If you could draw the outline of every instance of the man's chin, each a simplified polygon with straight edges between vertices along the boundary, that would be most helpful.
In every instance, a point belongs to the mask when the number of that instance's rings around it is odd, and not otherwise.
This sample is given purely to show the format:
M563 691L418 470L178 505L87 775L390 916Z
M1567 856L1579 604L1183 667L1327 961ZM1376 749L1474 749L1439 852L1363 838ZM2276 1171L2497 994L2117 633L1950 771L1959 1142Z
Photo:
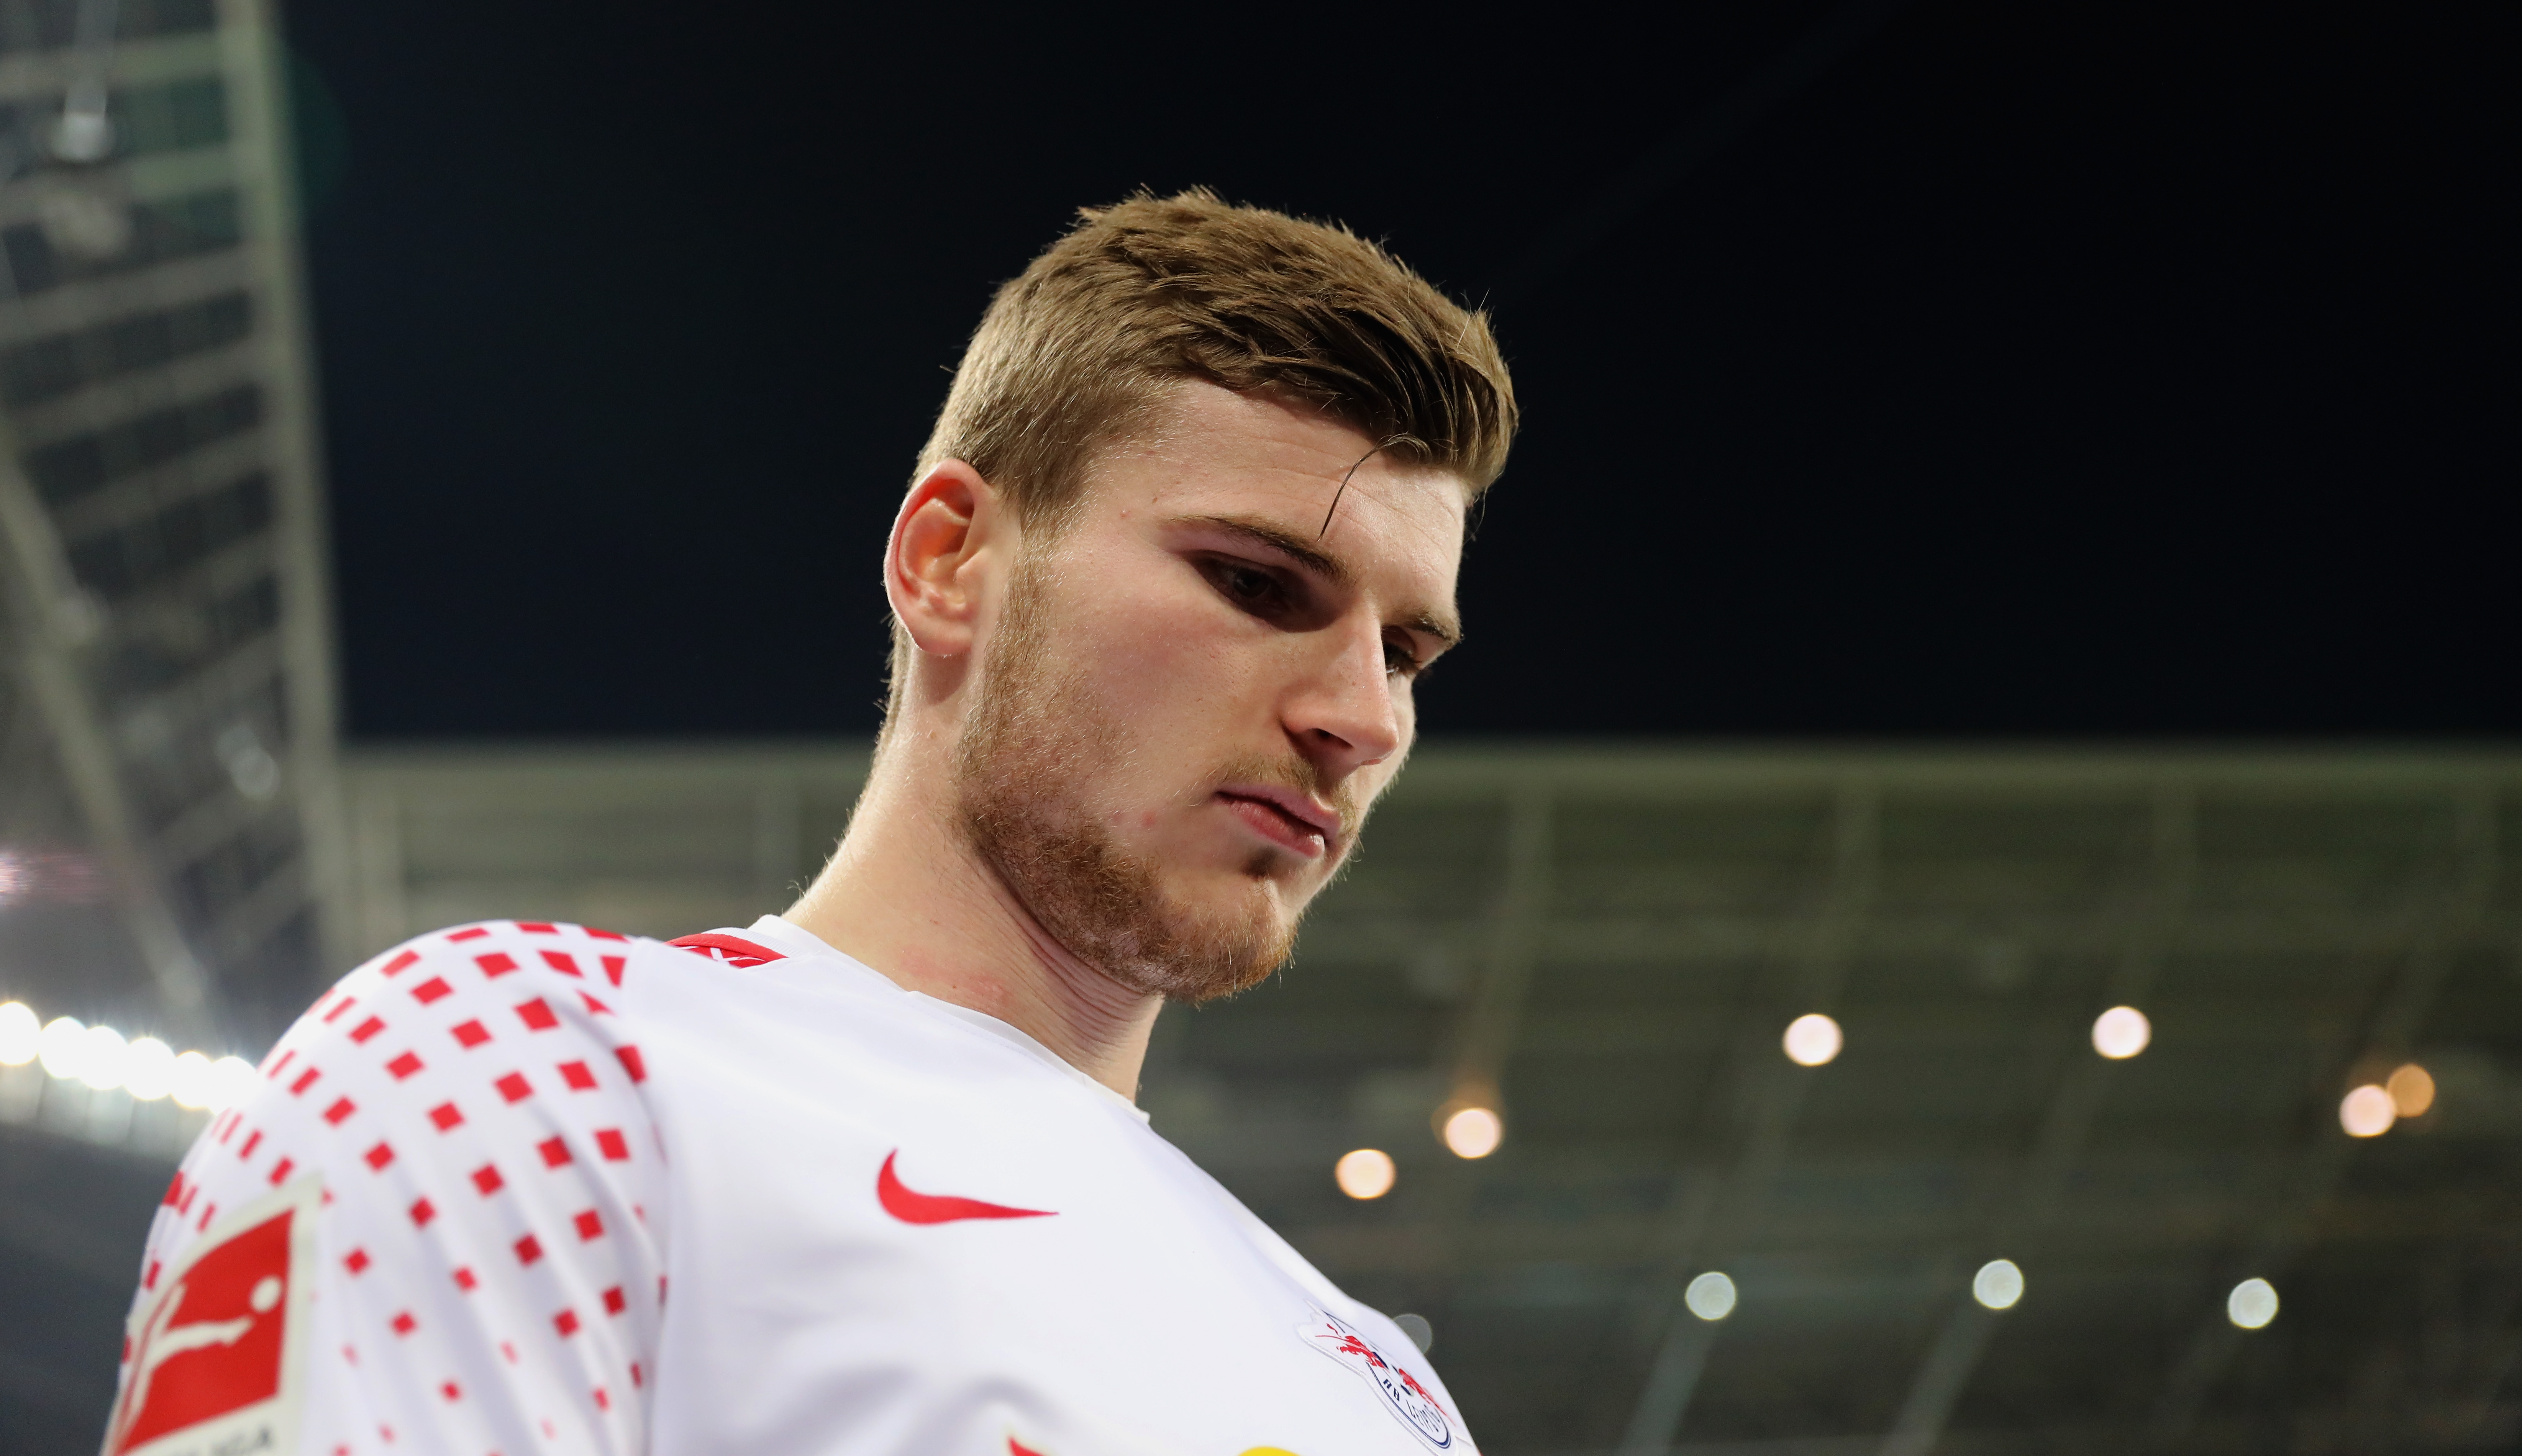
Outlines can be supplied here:
M1264 849L1171 887L1177 904L1198 904L1221 918L1240 914L1268 918L1288 936L1324 881L1316 862L1281 851Z
M1283 887L1270 878L1241 876L1198 887L1183 886L1162 897L1164 930L1151 938L1166 950L1161 962L1108 968L1118 980L1193 1005L1236 994L1267 978L1284 963L1292 949L1296 916L1287 903Z

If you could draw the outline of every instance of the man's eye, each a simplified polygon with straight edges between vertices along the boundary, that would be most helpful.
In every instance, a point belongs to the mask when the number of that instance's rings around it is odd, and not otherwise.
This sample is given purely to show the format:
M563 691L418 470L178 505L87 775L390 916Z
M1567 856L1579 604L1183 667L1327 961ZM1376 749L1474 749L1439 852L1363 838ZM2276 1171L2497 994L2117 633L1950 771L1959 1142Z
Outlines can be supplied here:
M1272 573L1248 565L1228 561L1215 561L1209 564L1207 573L1217 589L1239 607L1253 612L1276 607L1284 594L1283 583Z
M1387 672L1407 676L1416 676L1422 668L1423 664L1417 654L1405 644L1396 641L1385 643Z

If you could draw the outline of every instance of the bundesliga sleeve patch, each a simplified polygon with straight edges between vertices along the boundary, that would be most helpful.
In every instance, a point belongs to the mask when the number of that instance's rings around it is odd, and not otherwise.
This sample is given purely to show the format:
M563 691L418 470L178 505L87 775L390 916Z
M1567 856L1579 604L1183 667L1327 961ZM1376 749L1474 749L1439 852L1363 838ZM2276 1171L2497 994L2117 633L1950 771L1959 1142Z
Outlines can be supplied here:
M294 1452L304 1383L304 1357L321 1177L309 1174L219 1221L161 1274L160 1286L132 1313L127 1330L129 1357L103 1449L104 1456L245 1456Z
M1430 1391L1406 1370L1391 1363L1353 1326L1317 1308L1311 1320L1295 1327L1298 1335L1312 1347L1363 1378L1389 1412L1433 1451L1451 1451L1458 1445L1450 1418Z

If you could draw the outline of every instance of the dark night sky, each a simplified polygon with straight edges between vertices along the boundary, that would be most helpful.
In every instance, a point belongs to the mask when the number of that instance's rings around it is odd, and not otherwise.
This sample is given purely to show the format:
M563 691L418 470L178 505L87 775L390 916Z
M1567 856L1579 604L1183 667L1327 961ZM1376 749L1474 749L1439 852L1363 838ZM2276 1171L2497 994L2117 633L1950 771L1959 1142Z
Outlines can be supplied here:
M2515 12L2508 6L1755 5L1336 16L1222 6L848 19L832 8L296 4L350 727L358 737L866 733L880 683L880 537L961 342L987 297L1083 204L1203 182L1236 199L1348 220L1463 296L1495 296L1528 427L1471 551L1464 595L1473 641L1425 685L1428 731L1721 735L2512 735L2522 730L2515 667L2517 432ZM1578 250L1556 247L1626 175L1727 115L1751 120ZM1814 36L1881 11L1889 20L1770 108L1761 77L1827 49Z

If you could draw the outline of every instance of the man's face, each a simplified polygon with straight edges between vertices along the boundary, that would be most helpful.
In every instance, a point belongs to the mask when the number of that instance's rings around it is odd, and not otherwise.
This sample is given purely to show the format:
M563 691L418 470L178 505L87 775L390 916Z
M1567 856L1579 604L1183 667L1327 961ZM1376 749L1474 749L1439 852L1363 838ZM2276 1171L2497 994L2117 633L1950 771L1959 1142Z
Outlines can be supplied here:
M1074 516L1052 539L1028 541L985 638L975 699L957 754L958 802L967 834L1031 914L1069 951L1129 987L1197 1001L1251 985L1286 959L1300 914L1352 849L1367 809L1398 769L1414 735L1413 678L1458 636L1453 599L1467 506L1459 478L1373 453L1373 439L1312 412L1196 383L1181 386L1165 423L1098 462Z

